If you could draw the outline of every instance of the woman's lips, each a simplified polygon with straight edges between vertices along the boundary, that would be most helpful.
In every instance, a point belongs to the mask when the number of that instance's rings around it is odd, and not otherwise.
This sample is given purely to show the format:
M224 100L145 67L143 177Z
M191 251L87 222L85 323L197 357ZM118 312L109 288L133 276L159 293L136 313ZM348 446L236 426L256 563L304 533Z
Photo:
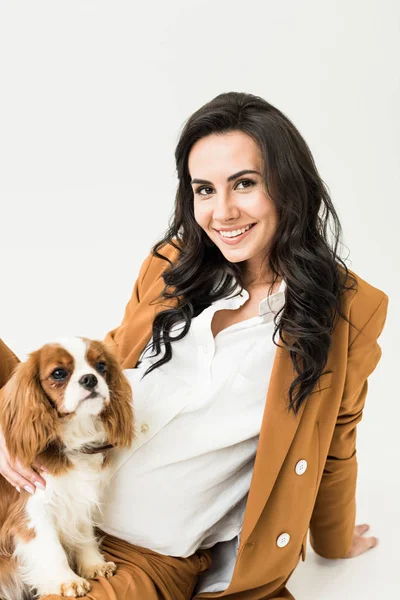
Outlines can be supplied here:
M235 237L231 238L226 237L222 236L220 232L216 230L221 240L225 243L229 245L235 245L241 242L254 228L256 224L253 224L247 231Z

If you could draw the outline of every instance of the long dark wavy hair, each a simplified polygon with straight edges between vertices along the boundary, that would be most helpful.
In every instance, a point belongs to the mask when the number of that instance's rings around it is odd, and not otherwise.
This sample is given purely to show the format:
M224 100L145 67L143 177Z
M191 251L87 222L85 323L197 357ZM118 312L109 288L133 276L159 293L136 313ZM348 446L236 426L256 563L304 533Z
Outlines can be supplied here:
M153 358L159 355L164 345L164 355L144 372L144 376L171 359L173 340L181 339L188 333L192 318L197 316L214 301L232 294L237 284L243 289L244 262L230 263L196 221L194 215L194 197L188 165L189 154L194 144L207 135L241 131L249 135L257 144L263 159L263 177L266 190L277 209L278 225L266 257L268 267L274 278L269 291L280 276L286 281L285 304L274 317L273 343L278 346L275 340L277 332L290 355L297 376L289 388L288 410L293 409L295 415L314 387L326 364L333 331L338 315L350 322L341 311L341 295L347 290L357 290L357 281L348 270L344 262L337 254L342 228L326 187L319 174L308 145L291 121L279 110L260 97L247 93L230 92L220 94L193 113L185 123L176 148L175 157L179 183L176 194L174 210L164 235L152 248L152 254L171 263L162 274L165 286L160 298L176 299L175 307L159 311L153 321L152 338L146 348L154 351ZM165 244L170 244L179 252L177 260L172 262L159 251ZM330 215L334 223L333 249L328 239L327 229ZM182 321L182 332L170 336L171 327ZM351 285L345 286L350 277ZM320 216L321 204L324 210Z

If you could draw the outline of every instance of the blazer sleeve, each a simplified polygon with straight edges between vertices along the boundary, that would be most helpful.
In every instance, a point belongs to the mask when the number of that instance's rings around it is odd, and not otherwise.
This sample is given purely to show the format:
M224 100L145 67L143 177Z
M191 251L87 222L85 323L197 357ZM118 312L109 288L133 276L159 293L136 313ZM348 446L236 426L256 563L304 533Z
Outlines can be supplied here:
M344 558L351 548L354 532L356 512L356 485L358 468L356 453L356 426L361 420L368 389L368 377L375 369L381 357L382 351L377 341L383 329L386 320L389 296L382 292L383 296L367 322L351 343L348 349L347 371L344 390L341 403L316 499L310 523L310 544L315 552L325 558Z
M107 345L115 354L122 365L131 349L127 343L128 342L130 325L140 304L142 293L143 281L149 269L153 256L151 252L143 262L140 269L139 274L135 282L130 300L126 306L124 316L120 325L107 333L104 340Z

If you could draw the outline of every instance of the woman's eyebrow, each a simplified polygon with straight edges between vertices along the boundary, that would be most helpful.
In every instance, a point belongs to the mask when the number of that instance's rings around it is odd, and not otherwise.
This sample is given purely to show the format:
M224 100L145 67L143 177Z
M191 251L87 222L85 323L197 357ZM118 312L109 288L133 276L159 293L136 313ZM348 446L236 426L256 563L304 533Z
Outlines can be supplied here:
M262 174L255 170L242 170L232 175L227 178L227 182L229 182L243 175L248 173L252 173L261 175ZM191 184L199 183L202 184L211 184L212 186L212 182L202 179L192 179Z

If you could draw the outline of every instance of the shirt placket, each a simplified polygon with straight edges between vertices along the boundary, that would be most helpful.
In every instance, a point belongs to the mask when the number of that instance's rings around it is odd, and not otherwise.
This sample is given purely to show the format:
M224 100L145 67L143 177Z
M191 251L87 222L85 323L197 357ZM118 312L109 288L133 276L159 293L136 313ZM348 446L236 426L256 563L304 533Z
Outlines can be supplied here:
M225 298L217 301L207 308L197 317L198 321L196 329L196 342L199 354L198 366L200 365L198 381L204 388L205 382L209 387L212 377L212 366L216 354L217 348L211 328L212 319L215 313L220 310L227 309L235 310L241 306L248 297L244 292L234 298Z
M211 382L211 368L215 353L215 343L211 329L211 323L213 315L219 308L214 305L211 305L199 316L196 331L196 342L198 355L198 359L197 363L199 367L197 380L199 385L202 387L208 387Z

